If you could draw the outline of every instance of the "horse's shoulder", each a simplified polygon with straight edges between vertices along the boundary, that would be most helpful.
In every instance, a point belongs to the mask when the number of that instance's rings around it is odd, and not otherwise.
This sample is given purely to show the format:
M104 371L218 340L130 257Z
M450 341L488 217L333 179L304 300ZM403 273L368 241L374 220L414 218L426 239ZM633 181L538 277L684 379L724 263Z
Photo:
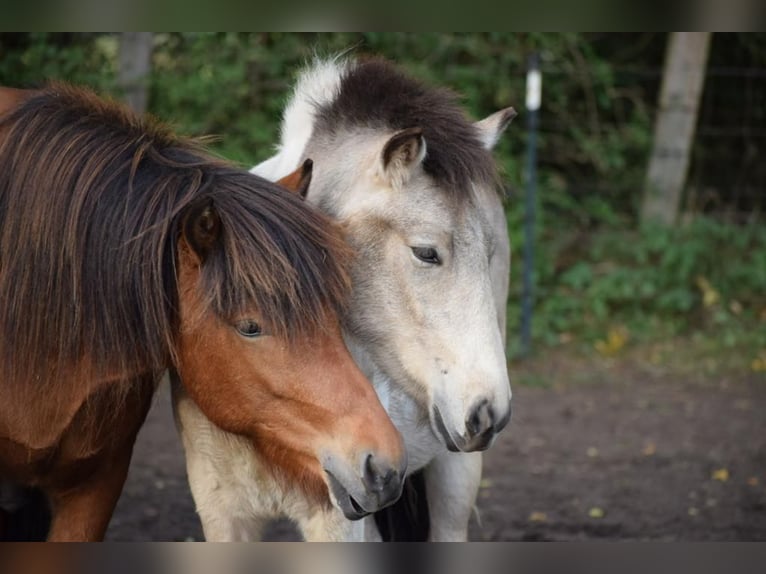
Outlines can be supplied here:
M89 384L74 384L48 388L21 390L7 389L14 399L0 402L0 439L4 438L23 446L31 452L60 448L62 441L68 445L78 444L77 448L70 448L84 454L85 458L99 449L100 434L90 430L102 428L104 412L93 406L103 404L110 404L120 411L113 411L129 422L137 417L145 415L144 410L154 392L154 384L150 383L136 388L138 392L130 393L125 391L126 380L109 378L102 381L95 381ZM106 439L109 433L102 433ZM92 446L83 446L91 442Z

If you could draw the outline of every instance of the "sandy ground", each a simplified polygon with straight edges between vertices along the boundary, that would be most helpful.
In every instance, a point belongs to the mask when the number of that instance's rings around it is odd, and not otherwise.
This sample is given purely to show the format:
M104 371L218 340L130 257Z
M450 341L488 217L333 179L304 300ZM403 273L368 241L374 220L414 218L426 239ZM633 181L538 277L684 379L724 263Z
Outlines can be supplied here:
M568 540L591 539L714 540L766 540L766 381L751 376L715 381L673 380L627 369L574 384L539 387L514 386L514 419L485 457L485 476L478 501L478 516L470 525L471 540ZM201 531L186 481L183 456L172 418L167 388L162 388L138 441L129 478L107 534L109 540L141 541L156 540L201 540ZM296 540L298 534L283 521L268 530L267 540Z

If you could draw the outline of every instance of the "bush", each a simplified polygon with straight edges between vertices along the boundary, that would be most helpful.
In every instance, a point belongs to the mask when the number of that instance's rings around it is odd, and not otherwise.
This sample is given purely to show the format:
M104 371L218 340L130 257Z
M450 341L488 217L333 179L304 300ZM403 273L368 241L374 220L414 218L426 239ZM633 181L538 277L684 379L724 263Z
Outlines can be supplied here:
M514 252L509 310L509 342L515 348L521 286L523 215L522 189L527 136L523 111L526 55L533 50L541 53L543 73L543 104L540 118L534 337L549 345L573 338L592 343L617 324L628 330L633 338L711 327L753 325L757 336L763 334L762 314L766 281L766 232L756 225L736 226L701 217L677 229L637 229L637 214L652 131L652 125L666 38L664 34L360 33L295 34L281 33L156 33L149 110L174 125L179 132L194 136L218 134L217 152L248 167L271 155L276 142L281 112L297 71L315 53L332 54L349 48L390 58L425 80L459 92L470 115L477 119L511 104L521 112L495 150L511 193L505 208ZM22 86L59 78L116 94L117 34L0 34L0 84ZM765 64L764 35L716 34L711 61L718 66L733 62L752 67ZM700 139L695 154L713 173L730 174L732 159L720 154L721 140ZM728 103L705 108L709 121L743 107ZM745 75L748 90L736 89L737 98L747 98L757 76ZM751 137L746 149L758 151ZM705 98L723 93L718 87ZM694 181L699 189L706 181Z
M638 231L616 228L603 228L597 231L560 234L540 241L535 276L535 308L534 335L545 344L556 344L571 337L593 343L615 326L625 327L634 339L650 338L712 328L739 326L766 341L766 227L732 225L701 217L679 228L648 228ZM520 281L515 279L509 302L509 324L512 329L520 320ZM516 277L520 277L522 261L519 255L514 261L513 270ZM554 233L543 231L543 237Z

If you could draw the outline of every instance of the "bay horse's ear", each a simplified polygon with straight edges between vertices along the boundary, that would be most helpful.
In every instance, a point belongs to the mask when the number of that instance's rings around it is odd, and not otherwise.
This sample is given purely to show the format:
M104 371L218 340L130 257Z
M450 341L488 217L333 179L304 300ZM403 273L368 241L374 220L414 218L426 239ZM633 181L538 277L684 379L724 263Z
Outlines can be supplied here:
M512 107L508 107L492 114L480 121L474 122L474 127L477 129L480 140L485 149L489 150L493 148L506 128L517 115L516 110Z
M426 143L420 127L415 127L402 130L394 134L386 143L383 148L381 158L381 171L384 178L394 187L399 186L406 182L415 167L421 163L425 157L426 151Z
M290 191L295 193L305 200L311 180L313 171L313 160L307 158L299 168L276 182L278 184Z
M182 231L184 239L200 261L204 262L219 240L222 227L220 217L213 204L211 198L189 208L189 211L185 217L183 223Z

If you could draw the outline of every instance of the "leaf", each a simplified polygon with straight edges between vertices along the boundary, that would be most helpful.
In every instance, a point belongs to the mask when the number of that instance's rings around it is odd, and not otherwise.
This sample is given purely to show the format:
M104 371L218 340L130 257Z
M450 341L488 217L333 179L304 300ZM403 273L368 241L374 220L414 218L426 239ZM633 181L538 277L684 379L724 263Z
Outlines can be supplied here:
M605 512L602 508L598 507L593 507L589 510L588 514L590 518L592 518L599 519L604 517L605 516Z
M700 276L696 278L696 283L703 296L703 303L705 307L710 307L718 303L720 296L719 292L714 288L706 278Z
M534 511L530 513L528 520L531 522L541 523L547 521L547 516L544 512Z
M729 479L729 473L728 469L724 468L720 468L713 471L711 476L712 480L723 482L727 482Z
M629 338L629 334L626 328L622 326L609 329L605 340L598 340L594 345L596 350L603 355L610 356L617 354L625 345Z

